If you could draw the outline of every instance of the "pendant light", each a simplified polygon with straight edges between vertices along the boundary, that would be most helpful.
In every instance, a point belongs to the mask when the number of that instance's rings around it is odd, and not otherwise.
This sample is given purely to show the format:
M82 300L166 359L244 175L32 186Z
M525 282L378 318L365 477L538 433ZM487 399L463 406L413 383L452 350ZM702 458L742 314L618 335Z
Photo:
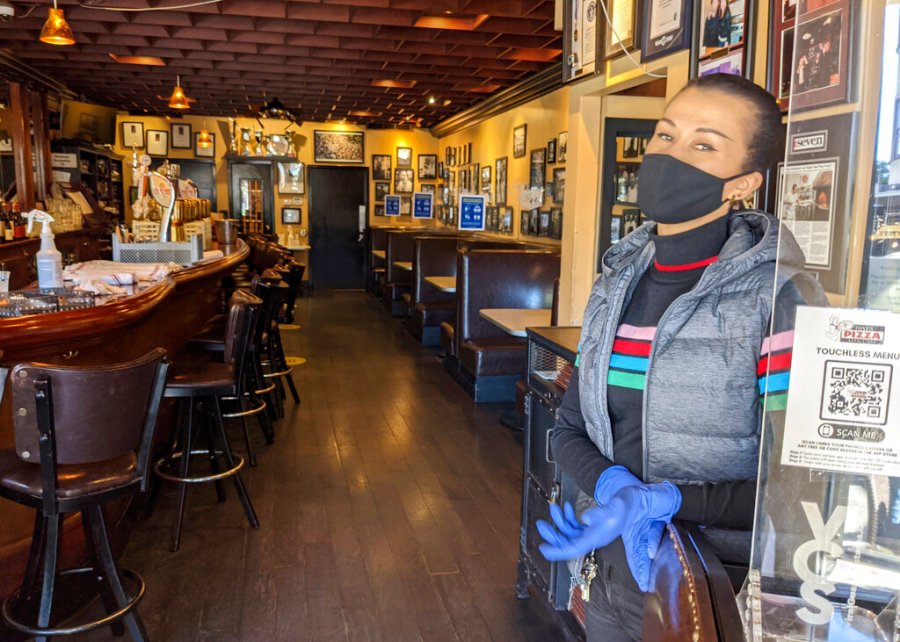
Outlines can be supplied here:
M180 75L176 75L176 84L169 99L168 106L173 109L189 109L190 107L189 101L180 84Z
M53 45L71 45L75 44L75 39L71 29L64 17L64 10L57 8L57 1L54 0L53 7L49 8L48 17L42 29L39 40L42 42Z
M201 148L209 148L213 146L213 141L210 133L206 126L206 121L204 121L203 126L199 135L197 139L197 146Z

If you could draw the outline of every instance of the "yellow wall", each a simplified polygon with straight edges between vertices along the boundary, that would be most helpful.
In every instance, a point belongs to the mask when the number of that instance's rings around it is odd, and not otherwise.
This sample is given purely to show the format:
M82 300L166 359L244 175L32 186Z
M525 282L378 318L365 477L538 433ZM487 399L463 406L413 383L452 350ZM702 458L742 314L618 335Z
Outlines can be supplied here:
M520 219L522 210L519 201L519 190L529 184L530 174L530 150L547 147L549 140L558 138L559 133L567 131L569 111L569 87L565 87L491 118L481 123L440 139L439 161L444 160L446 148L472 143L472 162L491 167L492 184L495 179L495 160L507 156L507 205L513 206L513 236L529 242L558 246L559 240L520 235ZM527 123L526 152L523 158L514 158L512 141L514 127ZM547 166L545 181L552 181L552 168L564 168L566 163L558 163ZM546 198L542 210L550 207L550 200ZM564 215L563 228L568 224ZM509 239L510 235L497 235Z
M76 101L65 101L62 112L61 129L61 138L69 138L90 140L90 138L85 131L85 127L93 127L97 136L90 142L107 142L113 139L116 120L117 109L95 104Z
M219 210L227 210L229 206L228 183L228 164L225 158L230 142L221 134L219 122L229 124L228 119L189 114L177 119L154 116L134 116L120 112L116 118L116 152L126 156L124 176L125 186L130 186L132 180L131 159L133 150L122 147L122 122L143 122L145 135L148 130L170 131L169 150L168 158L175 162L180 159L204 159L194 155L193 149L172 149L170 125L174 123L191 124L193 134L199 133L205 125L216 137L215 155L217 184L217 204ZM337 123L306 123L290 129L302 137L303 142L299 149L298 160L309 166L314 164L313 155L313 139L315 130L365 131L365 166L371 168L372 154L389 154L394 157L393 166L396 167L396 147L409 147L413 148L413 165L416 166L418 154L437 154L438 140L426 130L363 130L356 126ZM369 190L370 224L422 224L418 221L413 223L410 216L398 219L374 218L374 186L370 179ZM266 118L263 122L265 134L282 134L288 125L287 121ZM283 232L280 217L281 208L284 204L284 198L295 198L294 194L283 197L278 194L276 183L275 208L276 232ZM308 188L301 204L303 225L297 226L297 231L308 228ZM238 129L245 127L255 131L260 127L255 119L237 118ZM126 214L130 217L130 206Z

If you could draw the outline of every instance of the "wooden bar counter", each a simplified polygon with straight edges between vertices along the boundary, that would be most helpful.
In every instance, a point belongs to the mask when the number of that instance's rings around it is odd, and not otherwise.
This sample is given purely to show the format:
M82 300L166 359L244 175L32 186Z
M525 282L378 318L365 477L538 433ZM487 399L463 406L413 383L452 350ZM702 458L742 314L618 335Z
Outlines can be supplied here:
M131 295L86 309L12 318L0 318L0 348L3 352L2 364L8 367L25 360L70 365L91 365L112 363L135 358L158 346L174 354L212 316L220 310L221 294L219 287L221 279L231 273L249 255L249 248L242 240L235 245L218 247L225 254L222 258L197 264L177 272ZM33 526L34 510L0 499L0 596L8 594L20 584ZM14 444L9 391L7 387L0 410L0 448L11 448ZM66 538L80 540L80 523L76 515L66 519ZM80 546L70 547L66 541L66 556L71 562L79 557Z

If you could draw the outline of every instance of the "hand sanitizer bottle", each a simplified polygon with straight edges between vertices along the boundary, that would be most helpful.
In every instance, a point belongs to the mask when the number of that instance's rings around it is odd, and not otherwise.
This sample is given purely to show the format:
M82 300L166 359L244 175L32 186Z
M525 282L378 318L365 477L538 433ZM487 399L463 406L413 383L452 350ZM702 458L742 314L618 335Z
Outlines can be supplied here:
M41 241L40 249L36 255L39 288L43 289L50 288L63 288L62 261L62 255L55 246L54 237L50 224L54 219L45 212L35 209L28 213L28 233L35 219L42 224L42 230L40 235Z

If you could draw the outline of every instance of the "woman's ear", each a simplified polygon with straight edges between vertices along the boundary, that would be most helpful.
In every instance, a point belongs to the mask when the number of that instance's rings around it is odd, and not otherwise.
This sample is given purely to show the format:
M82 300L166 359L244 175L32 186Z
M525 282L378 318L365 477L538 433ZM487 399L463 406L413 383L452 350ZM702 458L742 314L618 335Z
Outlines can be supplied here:
M763 182L763 175L759 172L754 172L739 177L727 182L724 187L723 196L723 200L741 201L748 198L762 186Z

